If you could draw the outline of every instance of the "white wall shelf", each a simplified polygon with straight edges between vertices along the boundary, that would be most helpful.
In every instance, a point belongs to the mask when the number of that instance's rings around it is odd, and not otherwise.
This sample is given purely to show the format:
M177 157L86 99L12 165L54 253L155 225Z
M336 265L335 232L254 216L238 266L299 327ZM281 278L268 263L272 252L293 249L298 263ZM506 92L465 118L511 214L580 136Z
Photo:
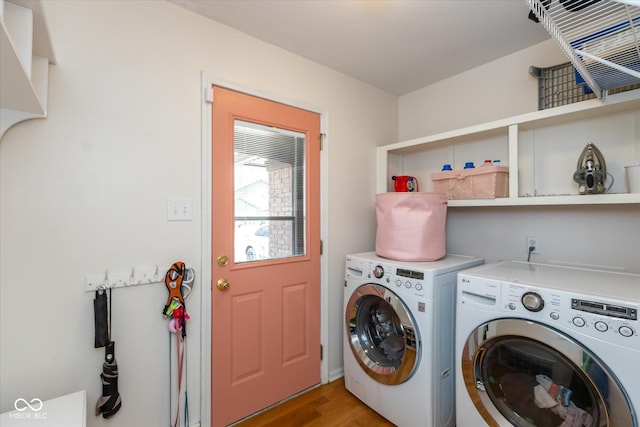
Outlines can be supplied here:
M448 200L448 207L499 206L542 206L565 205L577 205L581 204L590 205L604 205L627 204L640 203L640 193L629 193L625 194L609 194L577 195L555 196L519 197L514 197L490 199L456 200Z
M41 2L40 0L0 0L0 139L11 126L28 119L47 117L48 76L49 64L55 64L55 59Z
M412 175L418 177L419 191L433 191L431 173L440 171L444 163L452 164L454 169L461 169L466 161L480 163L485 159L500 159L503 165L509 166L509 197L493 199L449 200L449 207L489 206L593 205L640 204L640 193L629 193L626 185L624 166L640 163L640 89L609 96L604 101L596 99L535 112L429 136L382 146L377 148L377 192L393 191L392 175ZM572 178L582 148L591 141L601 149L607 163L607 171L615 178L607 194L580 195Z

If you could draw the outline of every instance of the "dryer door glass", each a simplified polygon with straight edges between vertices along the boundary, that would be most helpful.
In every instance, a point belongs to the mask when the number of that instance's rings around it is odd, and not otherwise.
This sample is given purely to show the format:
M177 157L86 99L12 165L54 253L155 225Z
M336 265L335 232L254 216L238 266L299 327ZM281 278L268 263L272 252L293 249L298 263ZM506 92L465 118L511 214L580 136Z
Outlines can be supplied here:
M561 333L535 322L513 319L500 319L481 326L467 340L464 353L467 360L463 360L463 373L467 389L483 417L503 425L505 420L517 427L544 426L588 426L592 427L619 426L634 426L634 420L626 394L608 368L583 346Z
M414 338L418 335L417 327L412 316L404 303L392 292L383 286L368 284L360 287L353 293L347 305L345 316L346 325L350 335L350 343L353 355L368 375L382 384L393 385L402 383L411 377L417 366L420 342Z

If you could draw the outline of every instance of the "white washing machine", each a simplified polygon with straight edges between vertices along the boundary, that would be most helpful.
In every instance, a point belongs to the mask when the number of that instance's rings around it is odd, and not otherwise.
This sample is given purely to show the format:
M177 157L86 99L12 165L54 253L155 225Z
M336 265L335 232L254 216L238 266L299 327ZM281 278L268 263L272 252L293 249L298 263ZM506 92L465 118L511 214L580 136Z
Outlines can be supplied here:
M540 426L637 427L640 408L640 325L638 319L640 304L640 275L511 261L504 261L470 269L458 275L456 339L456 407L458 427L499 426Z
M344 371L346 388L367 405L394 424L403 427L423 426L454 427L455 421L453 366L456 274L459 270L482 264L484 259L451 255L434 262L400 262L379 257L372 253L347 255L344 294Z

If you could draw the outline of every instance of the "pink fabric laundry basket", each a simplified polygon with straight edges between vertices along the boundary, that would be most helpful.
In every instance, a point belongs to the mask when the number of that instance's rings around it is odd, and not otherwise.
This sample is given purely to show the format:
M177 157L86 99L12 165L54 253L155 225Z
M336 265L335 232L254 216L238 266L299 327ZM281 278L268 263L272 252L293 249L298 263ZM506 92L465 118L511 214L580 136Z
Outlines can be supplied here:
M445 194L439 193L428 193L410 192L396 193L390 192L377 194L376 199L377 230L376 237L376 255L390 259L404 261L433 261L443 258L446 253L446 239L445 232L447 208L447 198Z

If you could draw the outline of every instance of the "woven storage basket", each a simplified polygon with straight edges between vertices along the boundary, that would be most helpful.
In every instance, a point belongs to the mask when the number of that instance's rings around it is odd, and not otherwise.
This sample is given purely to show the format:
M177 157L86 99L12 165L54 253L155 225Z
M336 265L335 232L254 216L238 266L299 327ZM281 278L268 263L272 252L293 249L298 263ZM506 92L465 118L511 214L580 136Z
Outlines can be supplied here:
M438 172L431 175L435 192L446 194L447 198L451 200L464 199L487 199L508 197L508 179L509 171L508 167L500 166L488 166L483 167L460 170Z

